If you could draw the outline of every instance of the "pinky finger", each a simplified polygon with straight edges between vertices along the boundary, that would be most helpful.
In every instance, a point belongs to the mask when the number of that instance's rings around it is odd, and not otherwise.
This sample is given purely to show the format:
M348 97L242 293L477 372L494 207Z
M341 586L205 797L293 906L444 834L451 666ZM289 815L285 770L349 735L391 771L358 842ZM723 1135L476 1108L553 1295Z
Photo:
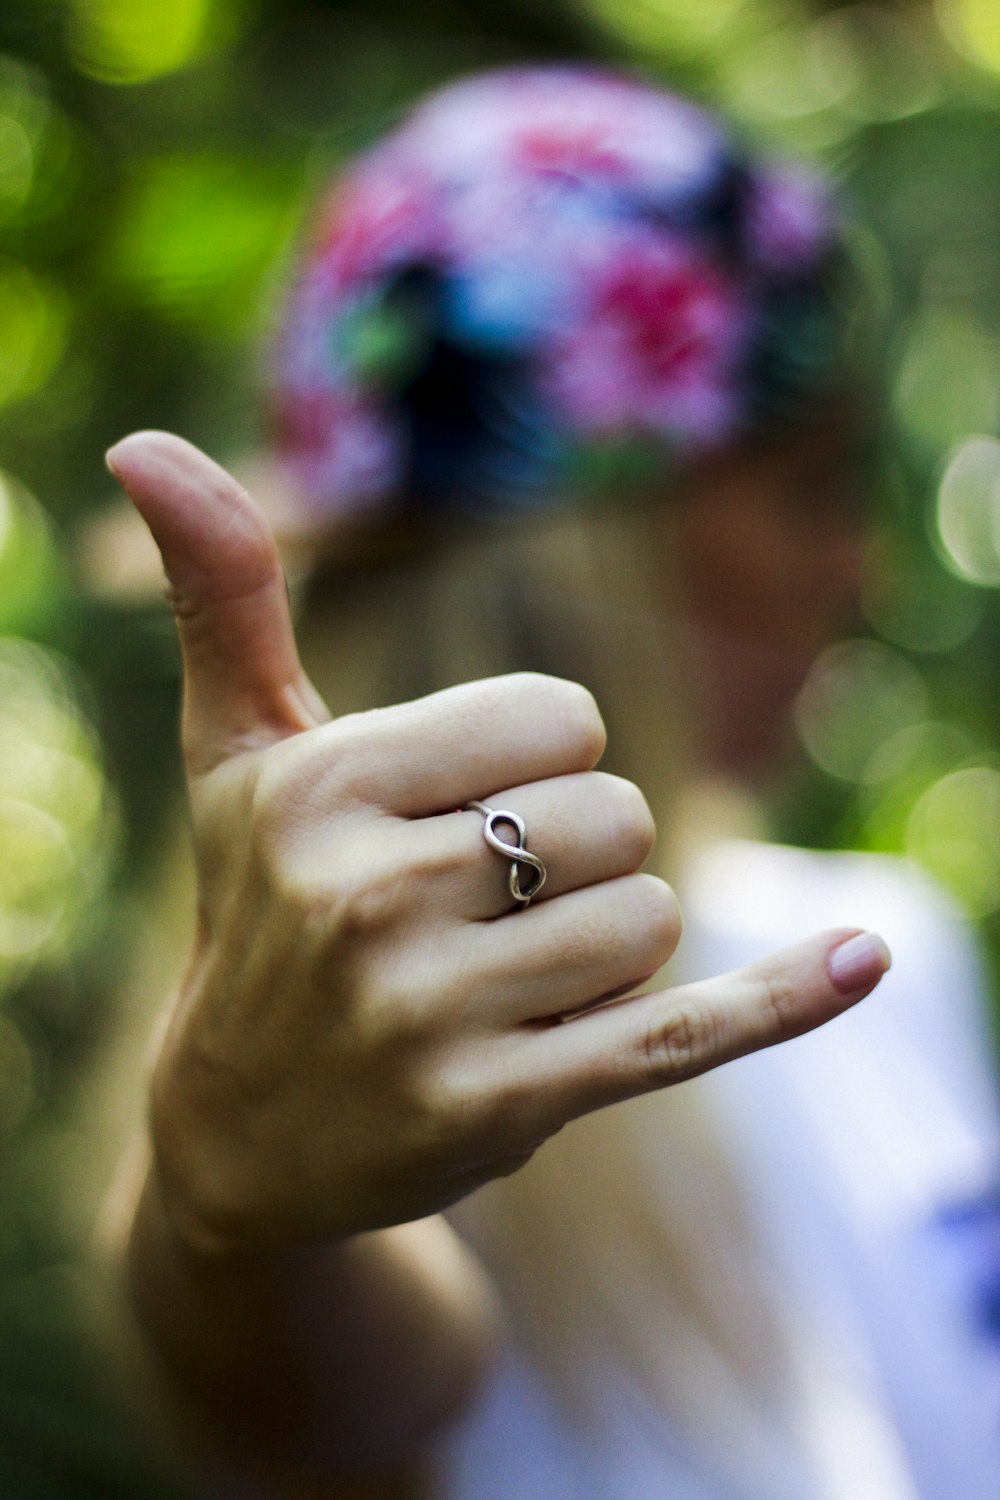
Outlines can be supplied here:
M891 957L883 940L874 934L842 929L825 933L730 974L607 1005L551 1028L529 1044L539 1049L533 1059L533 1072L545 1081L536 1096L549 1117L540 1123L546 1131L603 1106L685 1080L745 1054L795 1037L833 1018L868 995L890 966Z

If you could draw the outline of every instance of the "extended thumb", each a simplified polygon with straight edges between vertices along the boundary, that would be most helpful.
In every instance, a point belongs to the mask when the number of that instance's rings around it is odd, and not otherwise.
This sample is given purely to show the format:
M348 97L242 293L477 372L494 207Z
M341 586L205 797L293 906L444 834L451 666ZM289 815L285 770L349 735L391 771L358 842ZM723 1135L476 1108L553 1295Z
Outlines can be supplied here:
M262 512L228 473L189 442L166 432L139 432L123 439L107 453L107 464L147 524L160 551L169 585L167 593L175 612L185 665L184 743L190 769L203 770L239 750L254 747L302 731L328 719L328 713L302 671L295 643L283 573L272 533Z

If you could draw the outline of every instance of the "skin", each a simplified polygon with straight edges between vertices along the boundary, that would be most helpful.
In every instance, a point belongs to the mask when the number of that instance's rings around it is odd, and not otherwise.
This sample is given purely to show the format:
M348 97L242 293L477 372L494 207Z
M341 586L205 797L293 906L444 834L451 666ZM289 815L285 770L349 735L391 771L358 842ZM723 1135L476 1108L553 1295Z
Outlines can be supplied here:
M723 772L753 781L765 779L787 761L788 710L817 654L857 613L867 544L856 415L832 401L818 420L764 442L744 443L693 465L682 490L669 507L669 533L664 542L674 562L695 682L699 685L703 759Z
M336 1479L409 1459L472 1389L493 1336L489 1288L437 1213L481 1183L515 1169L567 1121L811 1029L864 998L889 966L885 945L850 928L822 934L739 972L665 991L630 993L673 954L681 923L671 888L640 870L655 836L647 804L635 786L595 770L605 739L593 698L576 684L525 674L463 685L412 703L332 721L299 665L275 543L259 509L224 471L179 438L148 432L117 444L108 462L149 526L162 554L185 661L183 740L199 879L198 923L192 958L153 1072L150 1165L126 1251L137 1316L176 1402L222 1472L269 1496L321 1493ZM536 905L513 913L502 865L485 851L479 813L456 811L474 797L521 813L550 875Z

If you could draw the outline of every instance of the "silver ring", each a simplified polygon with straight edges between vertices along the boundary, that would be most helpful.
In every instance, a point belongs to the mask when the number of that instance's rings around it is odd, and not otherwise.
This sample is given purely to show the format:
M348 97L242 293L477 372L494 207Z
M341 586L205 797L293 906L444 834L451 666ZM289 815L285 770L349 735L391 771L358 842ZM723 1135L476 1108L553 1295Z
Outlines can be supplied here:
M507 810L495 810L480 801L470 801L464 809L479 812L485 819L483 834L490 847L511 860L508 881L511 895L519 907L526 907L544 884L547 872L543 860L526 849L526 831L524 822L517 814ZM496 823L507 823L517 831L518 843L513 844L501 837L496 830ZM527 885L522 884L520 871L523 865L533 873Z

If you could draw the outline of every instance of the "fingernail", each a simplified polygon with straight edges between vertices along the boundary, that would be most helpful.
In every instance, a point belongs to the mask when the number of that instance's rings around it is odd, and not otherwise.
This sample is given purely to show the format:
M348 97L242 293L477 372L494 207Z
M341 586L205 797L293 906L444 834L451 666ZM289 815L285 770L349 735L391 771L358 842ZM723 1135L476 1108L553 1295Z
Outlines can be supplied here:
M147 437L144 432L133 432L120 439L107 450L104 456L105 465L116 478L120 478L120 469L119 460L124 451L134 446L135 440Z
M104 456L105 465L116 479L120 474L119 461L120 455L129 443L129 436L119 440L108 449Z
M883 939L877 933L863 932L845 940L828 955L827 966L830 978L835 988L841 993L846 995L873 986L891 966L891 954Z

